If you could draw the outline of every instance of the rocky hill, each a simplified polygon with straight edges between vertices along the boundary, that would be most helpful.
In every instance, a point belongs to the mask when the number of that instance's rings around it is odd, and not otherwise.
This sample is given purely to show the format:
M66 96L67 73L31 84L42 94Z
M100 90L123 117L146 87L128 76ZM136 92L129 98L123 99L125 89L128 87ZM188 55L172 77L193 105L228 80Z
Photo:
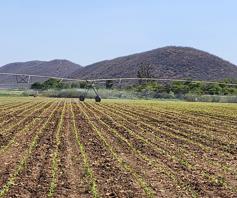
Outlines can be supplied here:
M48 61L38 61L20 62L8 64L1 67L0 68L0 73L13 73L41 75L51 76L62 77L66 77L70 76L73 72L77 71L81 68L82 68L80 65L73 63L67 60L63 60L55 59L56 60ZM16 80L14 76L10 77L5 75L0 75L0 84L10 85L13 84L13 87L16 82ZM34 78L31 80L36 81L41 81L46 79L44 79Z
M218 80L226 78L237 78L237 66L216 56L203 51L192 48L186 47L179 47L172 46L160 48L145 52L117 58L111 60L107 60L92 64L85 67L74 72L71 76L74 78L92 79L97 78L127 77L136 77L138 69L140 64L147 64L152 65L153 71L153 76L160 78L185 79L208 80Z
M87 79L123 77L137 77L137 73L141 64L146 65L151 65L152 69L152 76L159 78L182 79L205 80L220 80L226 78L233 78L237 79L237 66L216 56L206 52L188 47L182 47L170 46L166 47L160 48L145 52L121 57L110 60L101 61L84 67L66 60L36 61L13 63L0 67L0 73L17 73L28 74L43 75L61 77L69 77L74 78ZM10 83L14 87L16 83L16 76L8 77L10 76L0 75L0 87L8 86ZM37 78L32 78L30 82L42 81L47 79Z

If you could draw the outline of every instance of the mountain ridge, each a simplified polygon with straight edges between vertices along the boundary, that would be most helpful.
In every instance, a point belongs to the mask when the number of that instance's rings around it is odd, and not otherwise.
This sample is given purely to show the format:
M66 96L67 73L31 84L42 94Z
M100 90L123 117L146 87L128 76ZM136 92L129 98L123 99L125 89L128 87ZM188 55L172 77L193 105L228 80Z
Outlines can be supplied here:
M237 78L237 66L210 53L190 47L168 46L167 47L159 48L151 50L145 52L137 53L130 55L102 61L88 65L79 70L72 73L71 77L76 78L91 79L95 78L132 77L136 77L139 65L142 64L147 64L152 65L154 70L153 73L155 77L160 78L171 78L176 79L191 78L195 80L220 80L226 78Z
M63 77L67 77L72 73L77 70L83 67L79 65L67 60L63 59L53 59L55 60L45 61L41 61L37 60L33 61L20 62L10 63L0 67L0 73L13 73L26 74L39 75L48 76ZM16 77L14 76L0 75L0 84L13 84L8 86L13 87L14 87L16 83ZM35 78L31 78L31 82L43 81L47 79L33 77Z
M153 77L159 78L182 79L205 80L221 80L225 78L233 78L237 79L237 66L219 57L207 52L190 47L170 46L164 47L155 49L130 55L118 57L113 59L100 61L83 67L80 65L65 59L55 59L48 61L43 61L37 60L31 61L10 63L0 67L0 73L17 73L61 77L65 77L85 79L106 78L116 78L137 77L137 74L140 64L151 65L153 69L152 73ZM12 77L0 75L0 84L15 82L15 77ZM42 79L34 79L33 82L44 80Z

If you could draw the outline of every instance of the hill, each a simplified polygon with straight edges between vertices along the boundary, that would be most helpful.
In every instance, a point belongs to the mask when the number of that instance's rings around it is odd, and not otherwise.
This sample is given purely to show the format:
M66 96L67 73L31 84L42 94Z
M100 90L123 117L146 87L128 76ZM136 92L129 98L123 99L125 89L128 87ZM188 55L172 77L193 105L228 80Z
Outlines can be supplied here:
M110 60L101 61L85 67L74 72L70 77L88 79L99 78L126 77L136 77L138 69L140 64L147 64L152 65L153 71L153 76L160 78L184 79L209 80L220 80L226 78L237 78L237 66L216 56L203 51L188 47L178 47L170 46L156 49L149 51L121 57Z
M182 79L205 80L220 80L226 78L233 78L237 79L237 66L214 55L200 50L188 47L180 47L171 46L160 48L145 52L103 61L92 64L84 67L66 60L61 60L57 59L49 61L33 61L12 63L0 67L0 73L14 73L31 74L64 77L68 77L86 79L124 77L136 77L140 65L143 64L152 66L152 73L154 77L161 78ZM0 87L15 87L16 83L16 79L15 76L10 77L8 76L0 75ZM47 79L37 78L32 78L30 82L42 81Z
M66 77L70 76L73 72L77 71L82 67L79 65L74 63L67 60L63 60L55 59L56 60L46 61L35 61L21 62L11 63L0 67L0 73L20 73L25 74L42 75L51 76L62 77ZM16 80L15 77L12 77L0 75L0 84L6 84L11 83L15 84ZM34 78L33 81L37 81L44 80L46 79L40 79Z

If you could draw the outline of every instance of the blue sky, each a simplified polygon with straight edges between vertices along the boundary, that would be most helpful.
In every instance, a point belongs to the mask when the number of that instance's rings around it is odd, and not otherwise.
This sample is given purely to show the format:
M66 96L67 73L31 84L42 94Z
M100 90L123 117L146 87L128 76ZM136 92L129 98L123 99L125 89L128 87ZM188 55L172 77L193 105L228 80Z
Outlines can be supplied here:
M217 55L236 64L237 64L237 0L82 0L6 0L0 2L0 65L17 61L40 60L49 60L57 58L68 59L82 65L86 65L98 61L102 60L144 51L169 45L190 46L204 50Z

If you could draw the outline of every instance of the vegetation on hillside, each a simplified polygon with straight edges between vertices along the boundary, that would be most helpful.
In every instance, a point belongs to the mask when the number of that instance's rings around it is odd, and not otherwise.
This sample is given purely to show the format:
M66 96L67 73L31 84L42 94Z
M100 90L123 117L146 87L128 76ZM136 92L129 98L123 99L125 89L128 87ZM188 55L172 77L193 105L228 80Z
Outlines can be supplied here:
M161 78L180 79L189 79L187 78L198 80L221 80L225 78L237 78L237 66L216 56L203 51L188 47L180 47L170 46L166 47L160 48L145 52L117 58L111 60L107 60L95 63L79 69L72 73L71 77L76 78L88 79L105 78L135 77L137 76L137 72L141 64L151 65L154 68L152 73L153 77Z

